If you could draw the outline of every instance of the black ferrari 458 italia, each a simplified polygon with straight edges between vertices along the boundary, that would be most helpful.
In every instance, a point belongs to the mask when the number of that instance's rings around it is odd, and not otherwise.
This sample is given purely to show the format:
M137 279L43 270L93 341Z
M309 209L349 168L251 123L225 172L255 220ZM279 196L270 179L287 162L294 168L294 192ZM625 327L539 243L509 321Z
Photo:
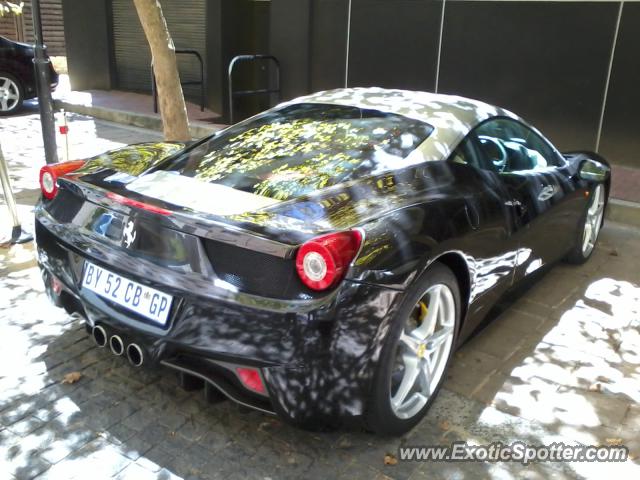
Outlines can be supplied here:
M208 396L222 396L305 427L355 421L378 433L399 434L415 426L426 413L442 382L453 351L475 328L498 299L531 273L559 259L581 264L592 254L602 222L611 179L606 161L593 152L561 153L537 131L509 111L462 97L373 88L333 90L295 99L191 144L163 143L131 145L87 160L45 166L39 175L43 196L35 211L38 257L48 293L57 304L82 315L95 343L127 358L132 365L161 365L177 371L185 388L204 386Z

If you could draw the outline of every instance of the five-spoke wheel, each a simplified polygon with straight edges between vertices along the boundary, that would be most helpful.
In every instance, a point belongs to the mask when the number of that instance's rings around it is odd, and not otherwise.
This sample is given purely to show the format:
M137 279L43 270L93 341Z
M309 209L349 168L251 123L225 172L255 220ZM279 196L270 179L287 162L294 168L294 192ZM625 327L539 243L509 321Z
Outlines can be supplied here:
M604 212L605 200L604 188L602 184L598 184L593 191L590 205L587 211L584 227L582 246L583 256L588 257L595 246L601 226Z
M12 75L0 72L0 114L10 114L19 109L22 104L23 98L22 90L18 80Z
M458 280L452 271L442 263L434 262L403 295L401 305L385 329L386 333L373 384L372 393L367 406L366 419L367 425L371 430L384 434L401 434L412 428L423 418L442 383L455 346L460 318L461 302Z
M586 210L576 236L575 245L564 259L570 263L577 264L583 264L591 255L594 250L601 228L603 224L604 212L607 200L607 192L605 184L599 183L592 188Z
M456 313L453 295L450 288L444 284L437 284L430 287L417 304L408 319L400 335L396 358L396 367L393 373L390 391L391 405L394 413L400 418L411 418L424 407L433 393L443 374L453 343Z

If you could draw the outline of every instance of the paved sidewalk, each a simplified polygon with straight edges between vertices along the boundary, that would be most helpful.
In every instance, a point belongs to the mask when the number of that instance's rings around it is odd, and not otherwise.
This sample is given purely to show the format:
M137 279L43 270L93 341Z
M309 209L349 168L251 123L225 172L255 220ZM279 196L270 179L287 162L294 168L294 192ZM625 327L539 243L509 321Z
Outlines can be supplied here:
M151 95L117 90L98 90L72 91L70 88L68 75L61 75L58 87L54 93L55 106L57 108L106 120L110 120L122 124L162 131L161 114L153 112L153 100ZM200 110L200 106L186 100L185 104L190 124L190 129L194 138L199 138L226 127L220 123L221 119L219 114L208 109Z
M342 430L328 433L312 433L292 428L270 416L241 410L230 402L207 404L201 392L183 392L171 372L133 369L126 361L94 346L79 323L47 302L29 245L0 251L0 437L0 478L79 479L278 479L282 478L329 479L382 479L573 478L640 478L640 273L637 267L640 254L640 231L608 222L592 259L582 267L557 265L458 352L444 388L423 423L403 438L382 438L357 431ZM402 462L385 466L385 454L397 455L398 446L448 444L460 438L471 443L512 442L518 440L533 444L565 443L604 444L622 443L630 447L634 460L622 464L546 463L524 466L513 463L436 463ZM37 172L43 161L36 115L0 120L0 141L11 168L24 219L37 192ZM122 143L157 138L154 134L78 117L76 128L85 132L74 147L77 155L95 153ZM61 382L70 372L81 372L80 380L69 385Z

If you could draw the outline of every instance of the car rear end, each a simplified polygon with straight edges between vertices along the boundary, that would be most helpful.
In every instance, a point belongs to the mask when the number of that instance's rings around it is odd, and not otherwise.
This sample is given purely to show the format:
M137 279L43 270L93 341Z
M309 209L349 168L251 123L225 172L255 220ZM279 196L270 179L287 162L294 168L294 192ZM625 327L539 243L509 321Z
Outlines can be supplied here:
M421 122L357 108L305 105L266 113L252 124L236 126L179 152L163 144L131 147L88 161L43 167L40 177L43 197L36 209L36 234L39 261L48 293L57 303L82 314L97 344L129 359L133 366L163 364L190 378L202 379L235 401L298 422L361 416L373 370L370 365L377 353L375 338L400 291L353 279L349 275L367 235L349 201L358 190L367 204L367 218L377 218L371 195L380 195L377 209L389 208L383 183L374 180L354 188L377 163L400 162L428 136L432 127ZM312 196L324 189L328 192L312 201Z
M135 366L160 364L177 370L184 379L201 379L237 402L267 412L277 412L296 421L318 416L310 404L310 397L335 389L324 373L333 372L336 382L354 363L336 366L335 343L348 342L348 324L361 315L348 309L341 331L332 329L341 310L355 302L367 305L376 294L376 289L348 281L326 288L317 272L323 268L317 257L325 256L342 277L359 248L362 237L359 230L288 244L272 239L149 199L122 195L117 189L107 190L70 171L84 162L62 164L54 179L46 177L51 167L43 168L43 198L36 210L36 236L39 261L48 295L70 312L79 312L86 320L87 330L98 346L109 349ZM300 268L304 272L305 256L296 255L302 243L312 277L309 287L301 280ZM347 246L349 256L333 261L332 248ZM316 402L315 407L331 411L337 404ZM370 327L359 322L358 335ZM356 381L351 388L359 389Z

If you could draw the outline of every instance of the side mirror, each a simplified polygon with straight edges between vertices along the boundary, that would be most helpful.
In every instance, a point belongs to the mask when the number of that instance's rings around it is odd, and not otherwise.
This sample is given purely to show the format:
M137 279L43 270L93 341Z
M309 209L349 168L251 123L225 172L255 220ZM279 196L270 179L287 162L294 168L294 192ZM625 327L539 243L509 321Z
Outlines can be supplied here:
M580 179L591 182L602 182L606 180L609 176L610 172L610 168L606 165L600 162L590 159L586 159L581 165L578 174Z

